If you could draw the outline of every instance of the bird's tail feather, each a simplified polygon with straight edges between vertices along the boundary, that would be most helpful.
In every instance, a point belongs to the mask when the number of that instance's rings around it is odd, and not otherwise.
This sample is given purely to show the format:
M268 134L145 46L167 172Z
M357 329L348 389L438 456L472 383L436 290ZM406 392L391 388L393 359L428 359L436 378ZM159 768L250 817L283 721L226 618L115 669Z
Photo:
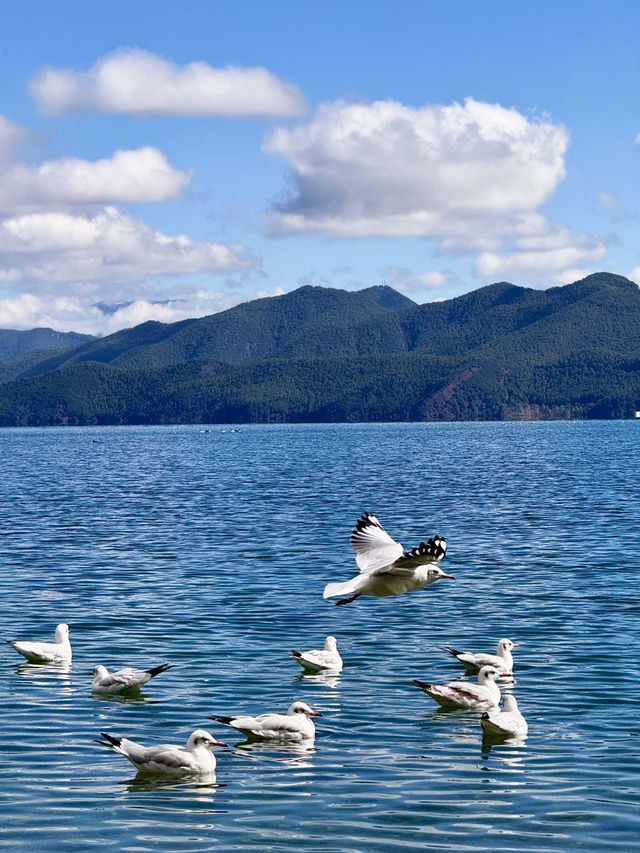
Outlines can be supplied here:
M430 690L432 687L432 685L428 683L419 680L413 679L412 682L415 685L420 689L424 691Z
M175 665L167 663L165 663L152 668L145 671L152 677L153 677L173 667Z
M462 654L462 652L452 647L445 646L443 649L455 657L456 657L461 654Z
M96 743L111 748L118 750L120 749L122 739L112 736L107 733L101 732L101 736L105 740L94 739Z
M234 718L229 716L210 715L209 718L218 722L229 725Z
M358 589L358 582L362 579L357 577L345 582L340 582L328 583L325 587L322 598L327 599L332 597L348 595L355 593Z

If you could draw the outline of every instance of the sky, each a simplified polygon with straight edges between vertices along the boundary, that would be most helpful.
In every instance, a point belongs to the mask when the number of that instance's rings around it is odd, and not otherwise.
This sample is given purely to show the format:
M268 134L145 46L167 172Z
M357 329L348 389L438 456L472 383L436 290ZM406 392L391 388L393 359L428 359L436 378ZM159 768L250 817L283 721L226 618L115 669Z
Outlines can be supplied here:
M4 0L0 9L0 328L26 329L41 326L102 335L152 319L167 322L214 313L249 299L281 294L307 284L355 290L386 283L420 303L448 299L500 280L538 289L569 283L601 269L640 281L640 49L640 5L634 0L539 0L535 3L410 0L215 0L89 3L72 0Z

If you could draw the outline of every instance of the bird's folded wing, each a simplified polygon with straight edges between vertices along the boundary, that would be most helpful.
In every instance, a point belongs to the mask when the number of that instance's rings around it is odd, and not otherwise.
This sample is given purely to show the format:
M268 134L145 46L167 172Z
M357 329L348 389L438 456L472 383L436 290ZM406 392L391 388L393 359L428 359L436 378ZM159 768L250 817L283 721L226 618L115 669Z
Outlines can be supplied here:
M385 530L375 516L369 514L365 514L358 519L351 536L351 542L356 554L356 562L361 572L372 572L389 566L402 556L403 552L402 545L393 540Z
M323 650L311 650L306 652L302 653L301 658L306 661L317 666L328 666L332 659L332 655Z
M147 750L147 754L144 757L145 763L152 763L161 766L173 769L189 768L192 764L192 758L190 753L183 748L169 745L164 745L157 748Z
M255 719L259 725L258 731L285 732L295 730L295 718L292 716L272 713L261 715Z
M486 700L489 698L484 691L478 686L471 684L466 684L463 682L451 682L446 686L452 696L464 700L479 701Z
M102 682L102 686L115 686L119 685L125 687L132 687L137 685L142 681L143 672L132 668L124 668L112 674Z

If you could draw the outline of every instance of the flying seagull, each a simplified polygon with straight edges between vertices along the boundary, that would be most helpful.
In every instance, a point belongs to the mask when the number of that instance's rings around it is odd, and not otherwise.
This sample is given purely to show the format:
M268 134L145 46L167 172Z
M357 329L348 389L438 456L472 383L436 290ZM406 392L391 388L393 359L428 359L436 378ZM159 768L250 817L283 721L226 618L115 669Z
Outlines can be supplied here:
M422 588L444 578L454 579L453 575L446 573L436 565L445 557L447 545L443 537L436 536L405 553L402 545L392 539L375 516L365 512L357 521L351 536L351 542L356 554L356 561L360 574L348 581L326 584L323 595L325 599L340 596L347 596L337 601L336 605L345 605L353 602L362 595L375 596L390 596L399 595Z

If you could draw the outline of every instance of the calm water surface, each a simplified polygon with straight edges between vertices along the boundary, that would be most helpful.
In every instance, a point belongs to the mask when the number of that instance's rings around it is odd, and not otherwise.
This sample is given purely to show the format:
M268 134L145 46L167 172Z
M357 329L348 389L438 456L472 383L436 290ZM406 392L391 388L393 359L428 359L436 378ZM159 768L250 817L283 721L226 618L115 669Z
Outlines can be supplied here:
M639 710L640 422L282 426L245 427L240 433L194 427L1 430L0 435L0 628L3 636L48 639L59 621L70 623L75 656L71 667L25 665L9 646L0 649L0 847L18 851L276 850L353 851L413 850L498 851L632 850L640 848ZM348 533L362 510L374 511L392 534L408 547L437 532L449 540L446 568L458 578L398 599L365 599L339 609L321 598L326 581L350 578L355 569ZM503 635L520 641L515 692L531 728L526 742L484 746L477 714L442 713L410 680L451 680L462 671L441 645L489 651ZM91 742L101 730L149 742L183 742L194 728L205 726L232 745L218 754L217 784L161 786L138 780L129 762ZM297 697L323 710L313 750L239 745L242 737L207 719L208 715L285 709ZM94 700L88 688L94 664L152 666L166 660L177 666L150 683L141 701ZM321 681L302 677L289 649L319 647L327 633L337 635L346 665L340 679Z

